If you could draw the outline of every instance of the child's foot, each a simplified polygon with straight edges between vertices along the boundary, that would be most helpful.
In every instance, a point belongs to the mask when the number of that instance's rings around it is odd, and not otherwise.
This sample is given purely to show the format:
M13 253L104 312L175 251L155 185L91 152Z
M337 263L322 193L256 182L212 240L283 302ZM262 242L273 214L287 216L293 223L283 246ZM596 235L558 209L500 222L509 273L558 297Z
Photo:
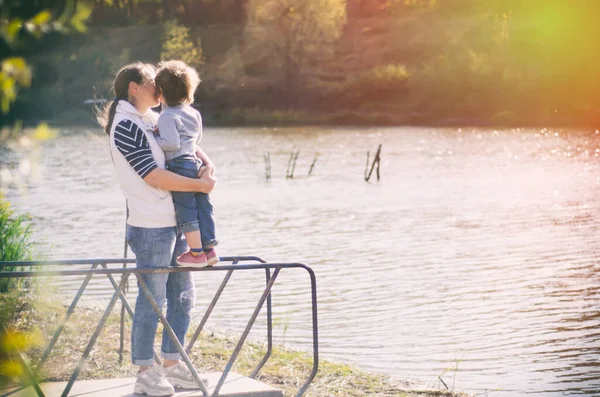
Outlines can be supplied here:
M207 265L210 266L212 266L217 264L221 261L220 260L214 248L207 252L205 253L207 261Z
M180 266L187 267L204 267L208 266L206 254L202 253L198 255L194 255L190 250L181 255L176 259L176 263Z

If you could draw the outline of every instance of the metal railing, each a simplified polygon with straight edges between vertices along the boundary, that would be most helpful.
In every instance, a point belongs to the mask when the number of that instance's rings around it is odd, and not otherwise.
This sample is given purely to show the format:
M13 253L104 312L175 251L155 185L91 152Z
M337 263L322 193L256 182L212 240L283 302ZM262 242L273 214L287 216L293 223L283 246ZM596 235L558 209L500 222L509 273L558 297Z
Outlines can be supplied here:
M304 269L310 276L313 356L313 367L308 377L295 395L299 397L304 394L317 373L319 363L316 278L313 270L304 263L266 263L262 258L251 256L239 257L222 257L220 266L200 268L178 267L138 269L134 267L126 268L124 264L135 264L135 259L100 259L53 261L34 261L0 262L0 278L79 276L85 277L65 315L49 342L34 370L29 367L17 348L17 357L38 396L45 396L36 378L52 351L70 317L74 311L92 277L99 274L106 275L115 291L70 378L62 393L62 397L68 396L71 389L84 365L117 301L121 301L123 307L132 319L134 313L124 293L128 278L132 273L136 276L141 292L145 295L166 331L205 397L210 396L188 356L229 281L234 271L265 270L266 285L245 328L210 397L217 397L243 346L266 300L267 303L267 352L248 377L255 378L271 356L273 344L271 291L280 272L285 269ZM141 274L150 273L189 272L227 272L223 279L186 348L184 349L153 297ZM70 267L88 265L91 269L47 270L43 269L53 266ZM2 271L7 266L14 267L35 267L37 270L23 271ZM154 359L159 364L163 364L155 350ZM121 274L120 283L115 280L115 274ZM109 268L109 265L124 265L120 268ZM8 332L3 323L4 332ZM239 263L241 262L259 262L255 263Z

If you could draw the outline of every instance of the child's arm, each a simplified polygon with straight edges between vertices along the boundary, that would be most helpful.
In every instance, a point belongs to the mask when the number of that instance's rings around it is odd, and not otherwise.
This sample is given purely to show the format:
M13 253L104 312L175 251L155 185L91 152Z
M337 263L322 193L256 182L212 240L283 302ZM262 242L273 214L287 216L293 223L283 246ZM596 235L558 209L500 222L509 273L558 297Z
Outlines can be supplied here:
M196 147L196 156L207 166L211 165L212 166L214 165L206 153L196 144L195 149Z
M215 167L211 160L206 153L202 150L198 144L202 137L203 133L202 118L200 112L196 111L197 123L198 121L199 136L195 146L196 150L195 152L197 157L203 162L209 172L209 175L215 175Z
M181 145L179 131L181 127L181 120L177 116L170 114L163 114L159 117L158 124L158 133L156 136L156 140L163 151L175 151L179 149Z
M209 175L214 176L216 169L214 165L206 153L197 145L196 146L196 155L204 164L207 168Z

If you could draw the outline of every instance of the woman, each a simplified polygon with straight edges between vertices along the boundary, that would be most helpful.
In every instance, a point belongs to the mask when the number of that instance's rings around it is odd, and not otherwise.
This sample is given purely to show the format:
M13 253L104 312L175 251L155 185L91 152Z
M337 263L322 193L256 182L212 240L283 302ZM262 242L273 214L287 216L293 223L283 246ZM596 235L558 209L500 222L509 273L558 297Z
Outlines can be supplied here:
M154 79L157 70L151 64L135 63L123 67L118 73L114 82L115 100L106 106L99 120L110 140L110 152L116 169L118 181L126 198L129 212L127 222L127 241L136 258L136 268L154 268L174 266L174 258L187 251L185 240L177 233L175 213L170 191L199 192L210 193L216 182L209 172L201 173L201 179L187 178L164 170L165 158L154 137L158 115L150 109L159 105ZM161 354L164 362L163 366L153 365L153 343L159 319L141 290L136 302L131 339L133 364L140 367L134 389L135 393L153 396L174 395L174 387L197 388L196 383L167 334L163 331ZM143 278L160 308L167 301L167 319L182 345L190 322L190 312L194 305L195 295L193 279L190 272L144 274Z

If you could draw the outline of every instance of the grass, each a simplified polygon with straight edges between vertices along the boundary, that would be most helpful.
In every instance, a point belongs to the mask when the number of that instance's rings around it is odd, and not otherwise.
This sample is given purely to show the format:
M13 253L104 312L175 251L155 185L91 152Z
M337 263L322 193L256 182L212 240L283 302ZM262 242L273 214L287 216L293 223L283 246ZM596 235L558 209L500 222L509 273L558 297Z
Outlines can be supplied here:
M32 244L29 239L31 234L26 215L15 215L8 202L4 200L0 193L0 261L18 261L31 259ZM0 278L0 293L4 293L16 288L25 288L27 283L24 283L21 279L7 278ZM24 270L22 267L12 266L10 267L5 267L1 270L8 271Z
M408 397L425 396L465 396L463 394L431 389L415 390L409 382L363 371L348 365L321 360L318 373L306 395L314 397L337 396L404 396ZM12 330L28 342L27 357L30 362L37 363L43 352L45 345L56 329L66 310L64 305L51 296L40 296L34 299L20 295L2 294L0 298L0 320L11 325ZM68 322L53 352L40 375L40 381L62 381L68 380L103 312L98 308L78 307ZM130 362L129 339L131 322L127 316L124 363L118 363L119 327L118 308L111 315L79 377L79 380L134 376L135 369ZM271 357L260 373L257 379L282 390L286 396L295 394L312 369L312 358L310 354L276 346ZM211 331L202 332L190 356L199 372L222 371L238 339ZM266 346L261 343L247 341L232 370L248 375L266 353ZM192 324L190 334L196 329ZM162 331L160 325L157 335ZM154 346L159 351L160 345Z

